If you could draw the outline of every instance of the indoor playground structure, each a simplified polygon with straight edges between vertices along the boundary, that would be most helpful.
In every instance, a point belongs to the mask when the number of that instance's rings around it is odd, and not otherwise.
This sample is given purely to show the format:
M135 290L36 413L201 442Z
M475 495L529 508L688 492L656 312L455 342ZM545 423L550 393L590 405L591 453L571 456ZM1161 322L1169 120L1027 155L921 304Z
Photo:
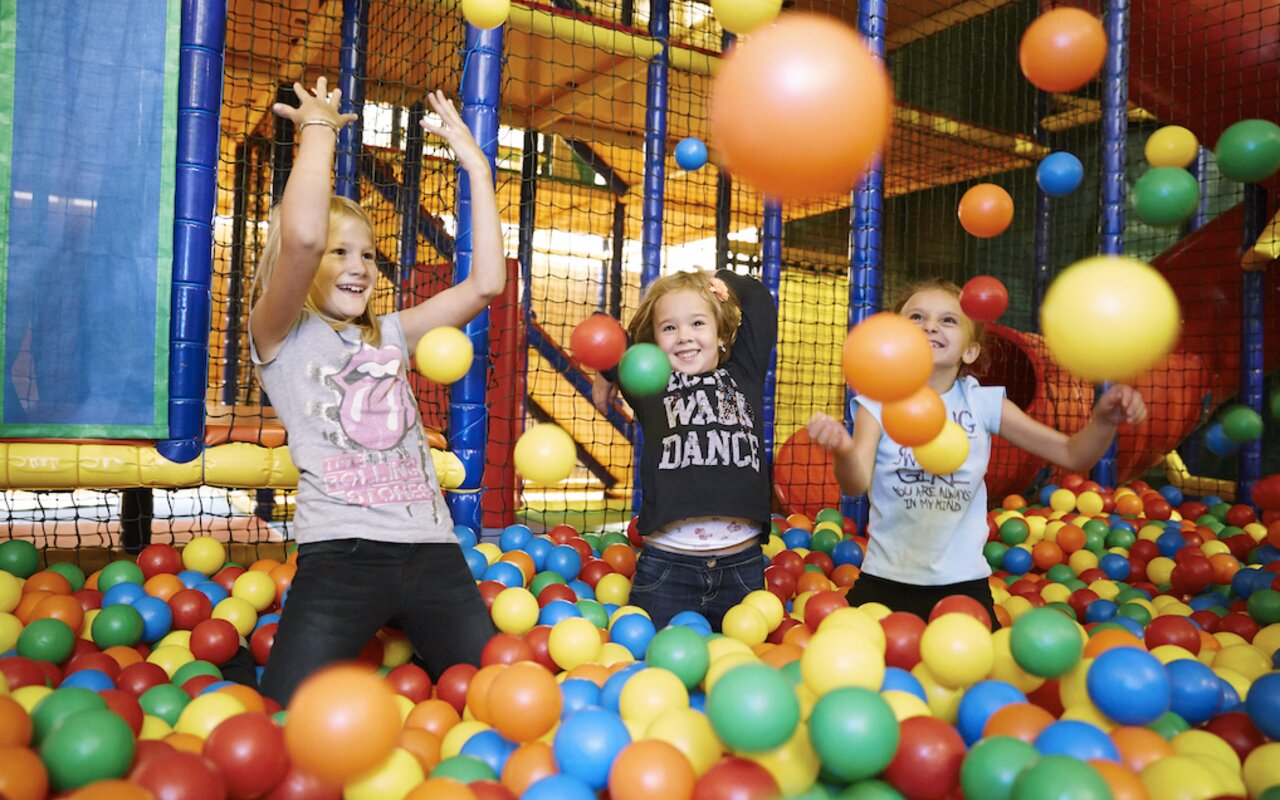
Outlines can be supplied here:
M392 798L502 800L1013 798L1017 800L1280 798L1280 124L1280 0L272 0L5 0L0 22L0 341L5 377L0 406L0 796L11 798ZM410 378L460 544L497 628L481 662L427 675L401 631L382 629L354 662L318 672L284 709L230 673L238 651L264 665L297 563L290 536L298 470L250 358L247 322L255 271L294 156L294 125L269 109L326 75L360 121L339 131L334 191L360 203L376 225L379 315L412 305L470 274L472 208L451 153L421 132L429 90L450 95L493 165L508 266L507 292L462 331L439 330ZM691 611L660 630L628 600L638 552L638 426L621 399L602 414L592 406L592 376L632 353L619 330L661 274L726 268L758 277L779 304L779 334L761 413L774 494L766 586L727 613L720 631ZM1101 386L1131 382L1147 400L1148 422L1125 427L1090 476L1066 473L996 438L987 479L994 620L971 599L944 599L929 618L847 603L869 536L867 498L841 496L828 455L804 428L815 411L852 423L853 392L901 404L900 445L914 448L925 490L944 496L956 461L943 412L922 422L910 342L882 317L905 287L931 276L963 286L962 307L986 328L974 374L1041 422L1070 434L1086 425Z

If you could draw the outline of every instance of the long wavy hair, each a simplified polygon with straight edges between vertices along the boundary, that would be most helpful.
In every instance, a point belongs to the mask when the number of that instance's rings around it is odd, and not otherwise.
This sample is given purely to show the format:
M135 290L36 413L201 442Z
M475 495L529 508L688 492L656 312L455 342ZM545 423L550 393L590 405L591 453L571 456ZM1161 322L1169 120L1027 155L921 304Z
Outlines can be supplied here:
M653 328L653 318L657 303L663 297L674 292L687 291L695 292L707 302L716 324L717 337L724 347L718 354L717 366L723 365L728 359L737 335L741 319L741 307L732 289L728 289L727 300L721 301L713 291L712 275L705 272L677 272L662 277L653 282L646 292L628 326L628 333L634 342L654 343L656 338Z

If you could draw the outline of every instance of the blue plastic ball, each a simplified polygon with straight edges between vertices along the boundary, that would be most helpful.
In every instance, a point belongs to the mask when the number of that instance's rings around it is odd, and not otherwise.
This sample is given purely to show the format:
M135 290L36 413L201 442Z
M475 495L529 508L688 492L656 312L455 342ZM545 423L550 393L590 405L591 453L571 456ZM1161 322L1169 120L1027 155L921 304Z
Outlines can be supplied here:
M458 540L460 546L464 548L474 547L478 542L478 538L476 533L471 527L464 525L455 525L453 531Z
M648 665L642 662L635 662L621 669L608 678L601 689L600 704L602 708L615 713L619 711L621 691L631 677Z
M589 708L601 706L601 687L592 681L580 678L572 678L564 680L560 685L562 700L561 720L566 719L574 713Z
M1065 755L1084 761L1096 759L1103 759L1120 762L1120 754L1115 744L1105 732L1092 724L1075 720L1058 720L1045 727L1037 736L1033 744L1042 755Z
M590 790L597 792L607 787L610 770L619 752L631 742L631 736L625 724L617 714L603 709L587 709L574 714L561 722L553 740L553 756L561 774L576 778L587 785ZM566 794L545 796L565 800ZM525 793L526 800L537 785Z
M1048 484L1041 489L1039 493L1038 498L1040 505L1045 506L1049 506L1049 501L1053 493L1061 487L1052 484Z
M986 680L976 683L963 693L958 709L956 726L966 744L971 745L982 738L985 727L989 719L1000 709L1011 704L1028 702L1026 696L1014 686L1006 682L998 680Z
M915 695L924 701L928 702L928 697L922 683L908 671L898 667L886 667L884 680L880 689L881 692L892 690L904 691Z
M551 540L543 537L532 537L525 545L523 549L530 556L534 563L535 571L542 572L545 568L545 561L548 554L555 546Z
M1264 675L1255 680L1249 689L1245 703L1245 708L1254 724L1272 741L1280 740L1280 673L1273 672Z
M597 796L595 791L583 780L568 774L555 774L537 781L529 786L521 796L521 800L596 800Z
M1069 152L1059 151L1051 154L1041 161L1036 172L1037 183L1044 193L1052 197L1062 197L1068 195L1078 188L1082 180L1084 172L1082 164L1078 158Z
M172 610L166 602L158 597L147 595L136 600L131 604L143 619L143 628L142 641L149 643L157 641L170 632L172 624Z
M499 538L499 548L504 552L521 549L533 538L533 534L527 526L520 524L513 524L504 529Z
M59 688L78 687L98 692L116 688L112 678L102 671L93 669L82 669L67 675L59 685Z
M198 591L202 592L209 599L212 606L216 607L220 602L228 597L229 593L218 584L208 580L206 580L194 587Z
M698 170L706 164L708 159L708 152L706 146L700 139L693 137L687 137L679 142L675 148L674 154L677 165L682 169L688 171Z
M208 577L202 573L194 570L185 570L178 573L177 576L185 588L194 588L200 584L208 580Z
M1145 651L1131 647L1121 647L1105 651L1097 657L1089 667L1086 682L1090 699L1109 718L1123 725L1145 725L1154 721L1170 709L1172 694L1169 675L1158 658Z
M611 641L623 645L637 659L643 659L645 655L650 642L656 634L656 629L653 622L647 617L642 614L626 614L615 621L611 627L609 633Z
M1118 608L1117 604L1109 600L1100 598L1089 603L1085 610L1085 623L1091 623L1095 622L1099 623L1108 621L1114 618L1118 612Z
M582 559L577 550L567 545L556 545L548 553L545 560L545 569L559 574L568 581L572 581L577 578L582 566Z
M550 602L541 608L538 618L538 624L552 626L564 619L583 616L581 612L574 604L564 600L557 599Z
M1130 577L1132 566L1128 559L1117 553L1106 553L1099 560L1099 567L1111 580L1123 581Z
M507 739L495 730L483 730L471 736L463 745L460 751L461 755L475 758L485 763L494 771L495 775L501 775L508 759L519 745Z
M132 605L139 599L147 595L146 590L139 584L128 582L121 582L111 587L102 595L101 607L105 608L117 604Z
M1204 439L1206 447L1214 454L1223 457L1235 454L1239 449L1239 443L1233 441L1227 437L1220 424L1214 423L1206 429Z
M784 532L782 538L784 544L787 549L809 548L811 540L811 532L805 529L797 527L793 527Z
M678 625L692 628L705 636L711 635L712 631L711 626L707 618L698 612L690 610L686 610L678 613L671 618L669 625L674 626Z
M1002 560L1003 568L1012 575L1022 575L1028 572L1031 568L1033 564L1033 558L1031 553L1022 548L1014 547L1006 551Z
M580 601L585 600L594 600L595 596L593 588L584 581L576 579L568 581L567 585L573 590Z
M830 555L835 566L850 564L860 567L863 561L864 553L858 542L851 540L842 540L833 547Z
M1169 484L1160 488L1158 491L1170 505L1175 507L1182 504L1185 498L1183 492L1177 487Z
M1172 691L1171 710L1192 725L1197 725L1207 721L1219 712L1223 702L1222 682L1210 667L1194 659L1177 659L1165 665Z
M511 562L499 561L488 566L481 579L495 581L507 587L512 588L524 586L524 573L517 565Z

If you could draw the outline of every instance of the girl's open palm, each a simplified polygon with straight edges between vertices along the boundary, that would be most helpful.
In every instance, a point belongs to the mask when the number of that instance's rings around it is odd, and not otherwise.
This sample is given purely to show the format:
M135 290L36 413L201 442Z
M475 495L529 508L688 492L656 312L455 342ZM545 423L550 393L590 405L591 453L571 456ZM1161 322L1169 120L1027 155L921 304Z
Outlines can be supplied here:
M469 171L480 168L488 169L488 159L476 141L454 105L443 93L437 90L428 94L427 99L429 106L441 117L441 122L438 126L424 117L420 122L424 130L445 140L453 151L460 165Z
M322 76L317 79L314 90L308 90L299 82L294 82L294 89L299 101L298 106L291 106L285 103L275 103L272 107L273 113L298 125L312 120L322 120L332 123L335 127L340 128L358 119L358 115L351 113L340 113L341 89L328 90L326 77Z

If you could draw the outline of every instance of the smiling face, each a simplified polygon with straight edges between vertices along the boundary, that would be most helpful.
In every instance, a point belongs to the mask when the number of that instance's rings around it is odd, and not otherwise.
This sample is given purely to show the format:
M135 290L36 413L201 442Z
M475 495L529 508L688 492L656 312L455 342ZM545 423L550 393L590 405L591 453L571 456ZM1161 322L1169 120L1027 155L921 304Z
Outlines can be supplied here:
M362 219L348 214L343 214L331 220L326 248L310 290L310 299L319 310L333 319L351 321L363 313L371 298L378 274L374 245L369 228Z
M920 327L926 335L932 348L935 374L950 372L952 381L962 365L973 364L980 352L980 347L974 336L975 330L973 322L965 315L961 309L958 297L942 289L932 288L916 292L905 303L900 313Z
M711 372L718 366L720 341L716 320L708 301L700 294L689 289L666 293L656 303L653 316L654 341L668 356L674 370L691 375Z

